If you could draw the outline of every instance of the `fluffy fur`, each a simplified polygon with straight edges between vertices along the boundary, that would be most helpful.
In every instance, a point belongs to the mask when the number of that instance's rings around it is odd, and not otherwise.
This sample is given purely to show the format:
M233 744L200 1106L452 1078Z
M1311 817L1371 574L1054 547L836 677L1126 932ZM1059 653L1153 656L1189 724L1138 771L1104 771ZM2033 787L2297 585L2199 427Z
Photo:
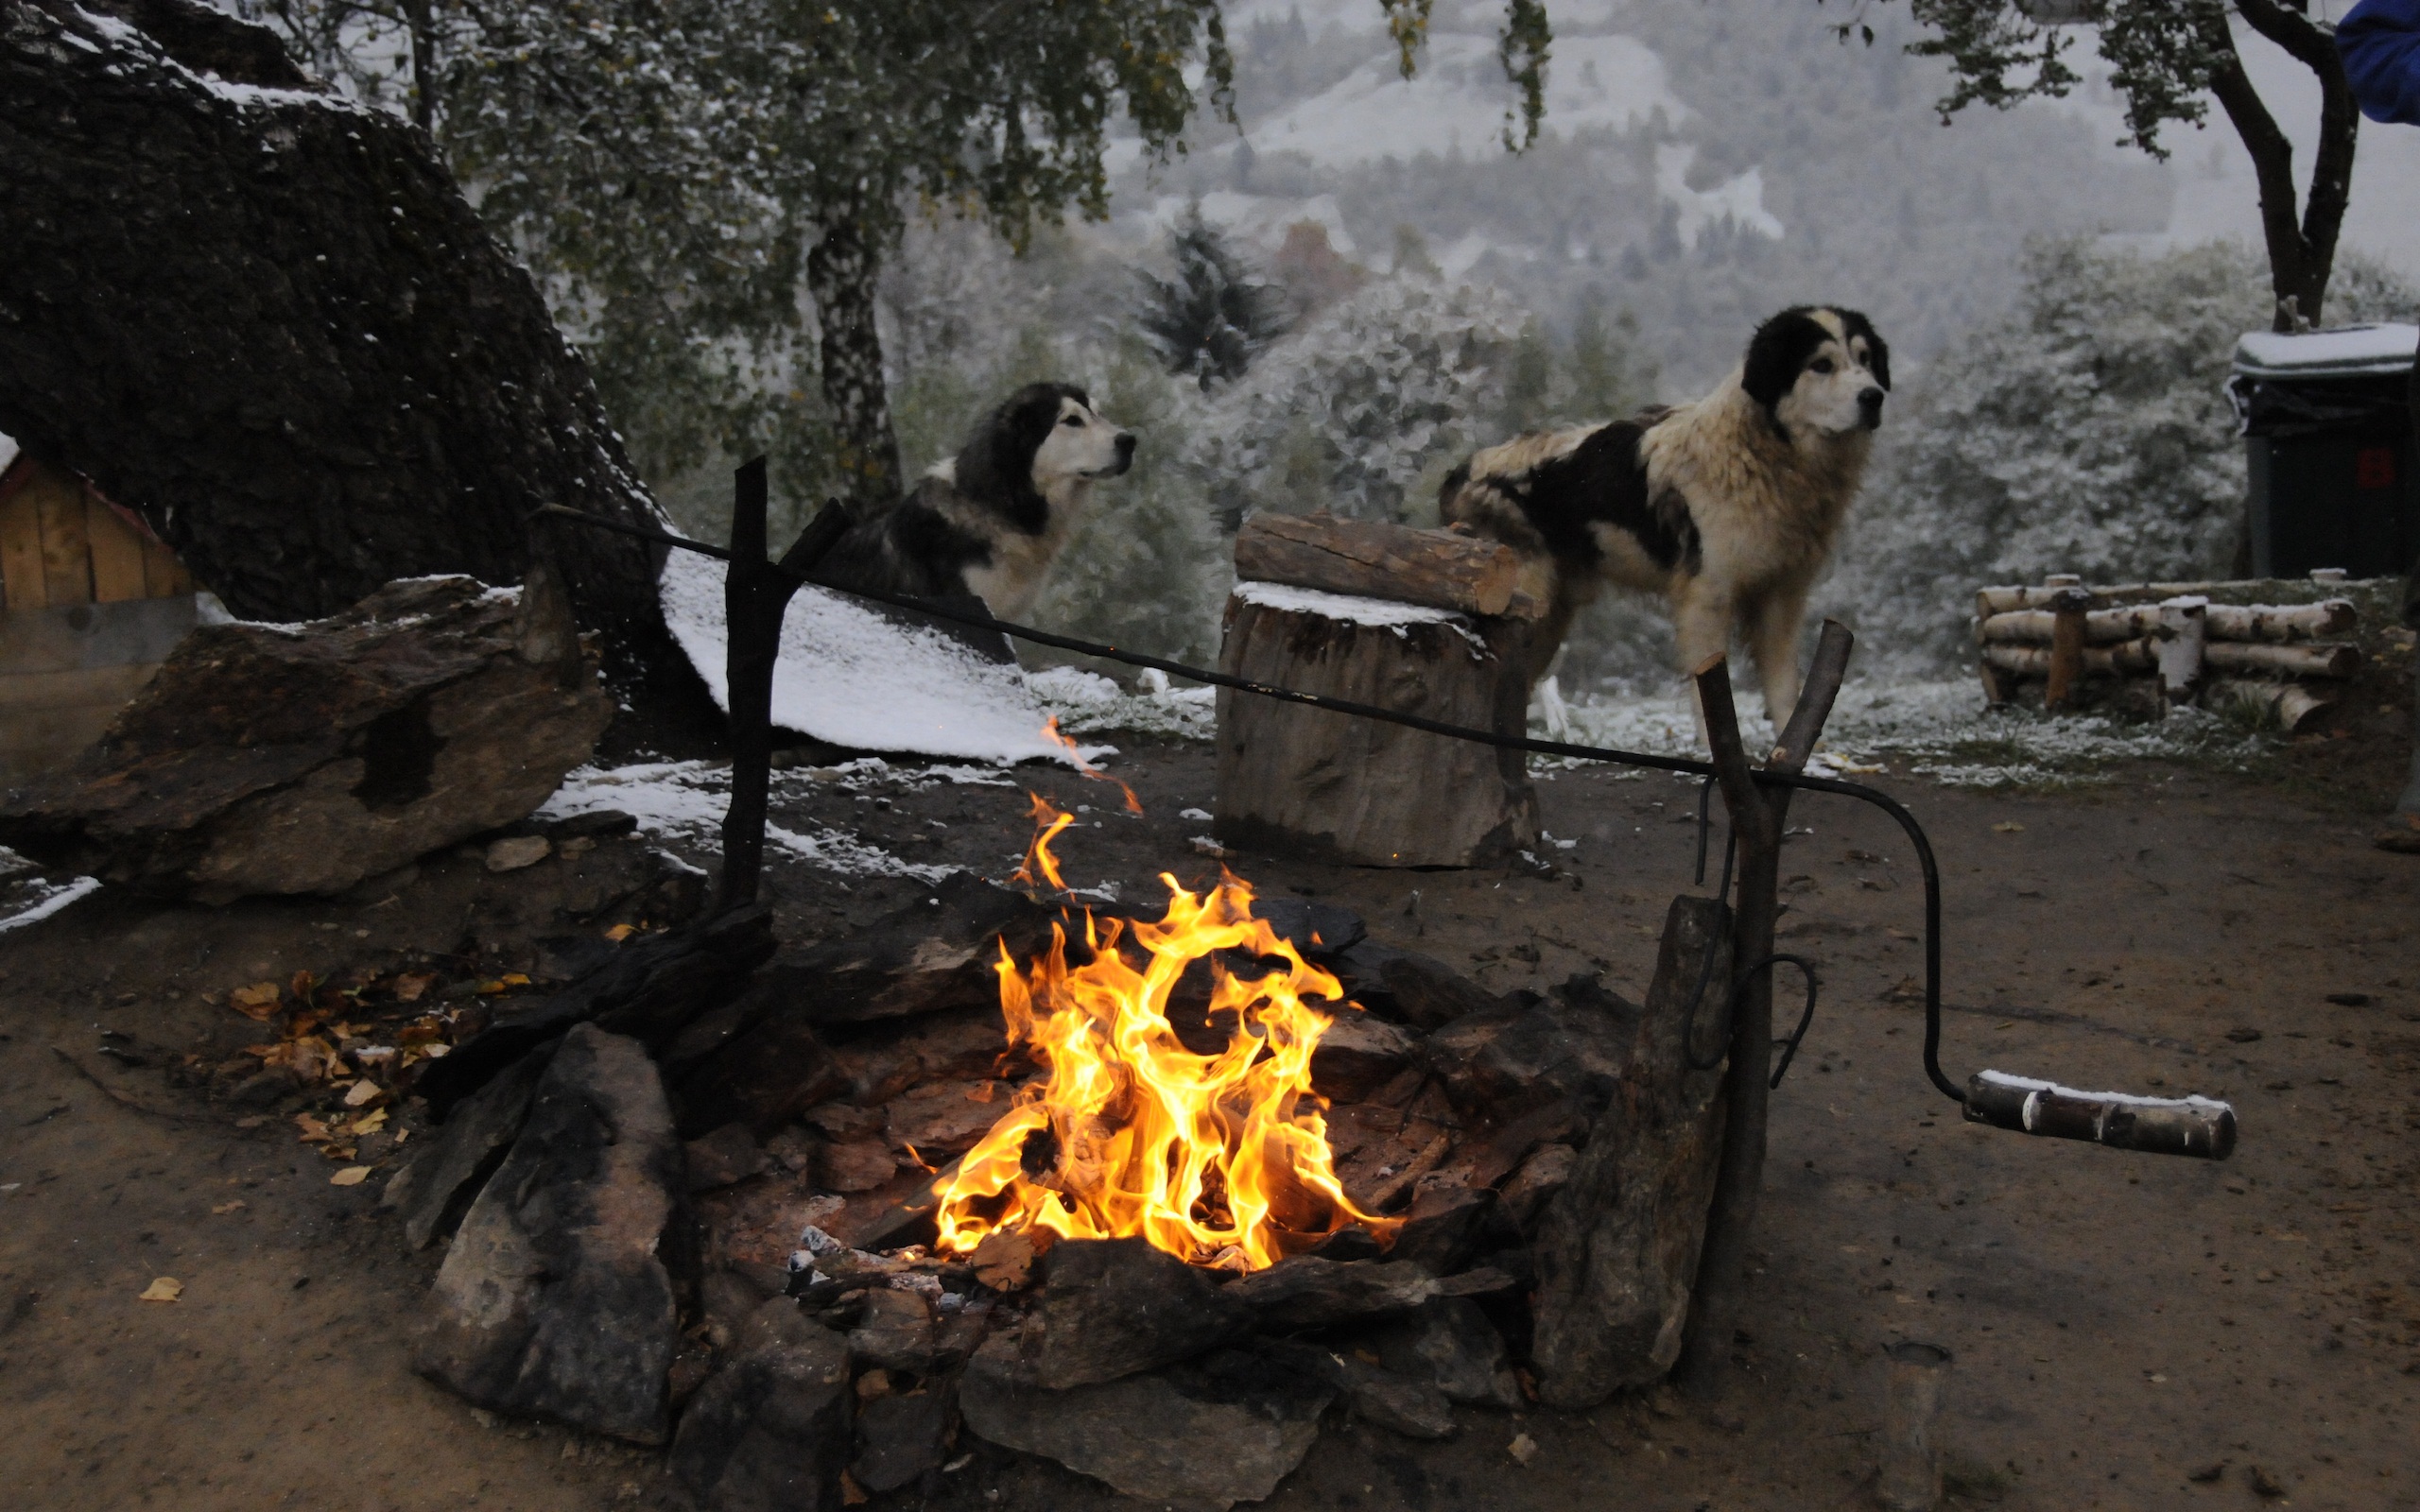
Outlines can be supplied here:
M1674 620L1679 665L1685 670L1727 649L1736 629L1749 644L1774 720L1794 707L1799 687L1798 643L1806 597L1857 491L1890 383L1887 347L1865 316L1838 307L1794 307L1759 326L1738 369L1703 399L1623 421L1521 437L1477 453L1448 477L1440 495L1443 520L1515 546L1525 557L1523 587L1549 605L1530 668L1533 684L1558 651L1576 612L1609 584L1663 596Z
M956 456L935 465L900 504L851 527L827 559L826 571L836 582L920 596L975 594L998 617L1021 619L1085 510L1095 481L1123 473L1132 466L1135 438L1094 411L1084 389L1063 383L1036 383L1017 390L978 422Z

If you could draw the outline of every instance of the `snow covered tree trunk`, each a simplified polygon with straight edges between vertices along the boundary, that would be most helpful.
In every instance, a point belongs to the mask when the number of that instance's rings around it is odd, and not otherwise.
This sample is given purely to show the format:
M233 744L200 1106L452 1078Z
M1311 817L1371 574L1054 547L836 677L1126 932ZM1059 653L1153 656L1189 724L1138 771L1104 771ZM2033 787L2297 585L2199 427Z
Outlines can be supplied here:
M875 314L880 261L878 249L860 218L837 207L806 258L806 275L821 326L821 391L839 441L834 467L850 488L850 504L860 514L888 505L900 495L902 466L889 405Z
M13 232L0 265L0 430L92 478L112 499L140 509L198 576L241 616L289 621L332 615L396 577L462 572L493 584L521 580L529 566L526 515L552 502L653 527L660 518L599 406L587 369L562 340L530 278L484 229L419 129L321 91L296 69L268 32L189 0L117 0L79 9L61 0L0 0L0 220ZM555 556L590 620L654 627L653 557L647 544L600 532L561 530Z

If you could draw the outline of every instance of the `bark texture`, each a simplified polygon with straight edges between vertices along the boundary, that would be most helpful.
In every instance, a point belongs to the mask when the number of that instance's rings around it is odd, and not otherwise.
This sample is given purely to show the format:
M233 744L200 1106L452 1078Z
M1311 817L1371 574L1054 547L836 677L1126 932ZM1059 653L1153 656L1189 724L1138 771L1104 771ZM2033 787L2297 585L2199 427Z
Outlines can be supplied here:
M528 564L525 514L550 501L651 526L660 519L530 278L483 228L420 129L311 86L265 31L187 0L112 0L120 20L55 0L0 0L0 218L12 232L0 269L0 430L92 477L112 499L139 509L204 583L245 617L292 621L332 614L396 577L460 572L492 583L520 580ZM556 555L590 616L653 626L653 547L600 532L562 531Z
M1518 554L1500 543L1437 530L1422 530L1385 522L1341 519L1321 513L1304 517L1258 514L1245 521L1236 538L1235 556L1237 577L1440 608L1484 616L1503 615L1513 608L1520 569ZM1516 617L1535 618L1546 607L1523 594Z

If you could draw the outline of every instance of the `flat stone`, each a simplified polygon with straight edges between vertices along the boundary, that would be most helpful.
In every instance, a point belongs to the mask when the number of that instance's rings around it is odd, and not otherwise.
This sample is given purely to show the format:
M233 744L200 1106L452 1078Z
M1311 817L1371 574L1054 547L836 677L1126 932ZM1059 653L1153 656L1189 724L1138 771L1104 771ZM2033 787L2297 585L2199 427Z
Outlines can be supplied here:
M1414 1060L1419 1051L1419 1036L1363 1010L1348 1006L1338 1009L1314 1051L1310 1068L1314 1089L1322 1095L1340 1102L1356 1102L1376 1091Z
M956 1388L953 1383L935 1383L908 1392L881 1396L863 1403L856 1412L856 1456L850 1466L851 1476L864 1489L878 1496L900 1490L940 1469L945 1460L950 1433L957 1412Z
M1409 1313L1437 1295L1437 1281L1432 1272L1417 1265L1398 1263L1341 1262L1312 1256L1295 1256L1237 1281L1228 1288L1237 1302L1251 1312L1256 1330L1271 1333L1297 1332L1363 1319Z
M389 1180L382 1194L380 1206L400 1211L407 1242L417 1250L452 1232L481 1188L520 1132L533 1093L552 1057L553 1045L533 1051L458 1107L407 1164Z
M973 1147L1010 1108L1010 1094L1003 1084L987 1080L933 1082L914 1088L890 1102L886 1133L892 1147L922 1155L927 1164L942 1164L941 1156L957 1156Z
M504 873L525 868L546 859L553 851L553 843L544 835L518 835L496 840L488 847L484 858L484 868L491 873Z
M1475 1302L1465 1297L1442 1297L1427 1303L1410 1316L1386 1325L1372 1338L1385 1366L1402 1375L1426 1375L1450 1401L1518 1410L1524 1403L1523 1394L1508 1364L1503 1338Z
M1132 1497L1220 1508L1267 1499L1304 1458L1318 1436L1319 1417L1333 1397L1332 1388L1305 1380L1256 1355L1214 1356L1201 1366L1055 1391L1031 1389L986 1369L980 1350L959 1387L959 1403L968 1428L994 1444L1047 1457Z
M1540 1214L1553 1196L1567 1185L1578 1161L1578 1152L1569 1144L1550 1143L1536 1148L1498 1193L1507 1214L1525 1233L1533 1231Z
M744 1125L730 1123L703 1137L685 1143L686 1190L694 1193L732 1185L764 1172L769 1163L769 1158Z
M1352 992L1373 1011L1424 1030L1435 1029L1471 1014L1497 1005L1497 995L1432 956L1364 943L1345 954L1340 965L1349 976Z
M1457 1427L1451 1404L1424 1370L1416 1375L1402 1375L1351 1354L1312 1344L1264 1340L1255 1347L1302 1373L1329 1383L1357 1416L1382 1429L1415 1439L1433 1440L1450 1436Z
M414 1347L414 1368L481 1407L551 1420L650 1445L666 1435L666 1373L678 1346L673 1284L660 1257L683 1179L683 1155L655 1068L638 1042L582 1023L568 1032L536 1088L521 1134L463 1220L434 1283Z
M827 1143L819 1150L814 1165L817 1184L825 1191L851 1194L875 1190L895 1177L902 1164L888 1143L879 1140Z
M1270 923L1273 935L1294 945L1299 954L1322 964L1341 956L1365 940L1367 930L1362 917L1347 907L1298 898L1263 898L1253 900L1253 915Z
M708 1381L683 1413L667 1468L698 1505L718 1512L826 1512L842 1504L839 1478L851 1456L853 1400L847 1349L839 1335L816 1322L791 1300L777 1297L763 1304L743 1325L729 1362Z
M1607 1105L1631 1057L1641 1010L1587 977L1576 977L1557 989L1559 996L1526 1005L1506 1004L1461 1019L1431 1034L1426 1051L1457 1107L1503 1118L1567 1097L1590 1118Z
M918 1292L879 1287L866 1292L863 1312L846 1337L850 1355L860 1366L871 1366L920 1376L929 1374L942 1362L935 1348L935 1327L931 1305Z
M1057 911L970 873L961 871L943 879L892 915L801 954L796 970L813 990L802 994L793 1010L817 1022L854 1022L966 1008L998 1011L998 983L994 968L1004 937L1012 955L1022 961L1046 944Z
M1250 1311L1230 1286L1138 1239L1061 1241L1042 1261L1045 1281L1020 1331L994 1334L981 1350L1004 1378L1052 1390L1105 1382L1192 1357L1240 1335L1249 1325Z

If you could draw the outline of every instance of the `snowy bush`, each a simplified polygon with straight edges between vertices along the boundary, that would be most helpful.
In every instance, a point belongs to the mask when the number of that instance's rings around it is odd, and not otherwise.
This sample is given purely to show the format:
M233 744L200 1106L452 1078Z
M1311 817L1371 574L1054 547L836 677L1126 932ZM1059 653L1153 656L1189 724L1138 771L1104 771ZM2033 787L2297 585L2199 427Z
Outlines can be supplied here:
M2242 542L2245 481L2242 445L2223 389L2239 335L2265 327L2269 302L2260 260L2232 243L2148 257L2076 240L2038 243L2027 250L2019 305L2007 318L1960 340L1901 391L1835 574L1821 596L1827 609L1860 630L1862 662L1905 668L1954 665L1969 657L1972 591L1987 583L2037 581L2050 572L2079 572L2088 582L2225 576ZM2356 265L2331 301L2331 319L2344 323L2409 311L2411 295L2389 274Z
M1371 284L1268 352L1245 379L1220 395L1204 420L1191 460L1230 524L1250 508L1299 513L1323 508L1350 517L1433 522L1435 483L1448 466L1489 439L1505 404L1506 370L1524 326L1525 313L1499 293L1417 277L1396 277Z

